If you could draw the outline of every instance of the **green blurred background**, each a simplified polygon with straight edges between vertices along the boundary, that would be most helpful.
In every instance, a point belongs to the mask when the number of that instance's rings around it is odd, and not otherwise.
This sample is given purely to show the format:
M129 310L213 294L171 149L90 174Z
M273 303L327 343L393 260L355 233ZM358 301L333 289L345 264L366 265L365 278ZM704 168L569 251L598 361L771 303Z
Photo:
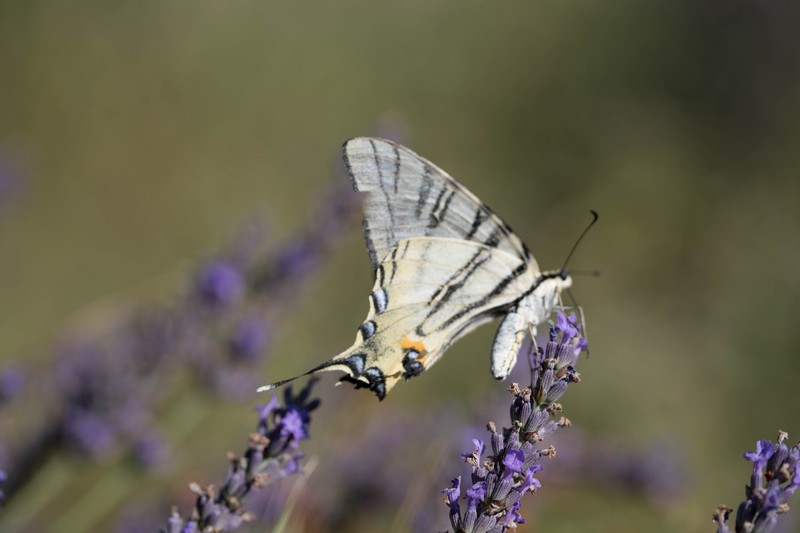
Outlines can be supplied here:
M607 2L273 2L200 0L189 2L6 1L0 4L0 157L19 174L19 189L0 216L0 361L23 361L44 370L53 364L53 346L64 332L96 323L118 305L173 298L190 269L218 248L250 212L267 212L274 234L290 236L308 219L322 188L328 187L343 140L373 133L380 120L401 124L410 147L452 174L501 214L529 244L543 268L558 268L593 208L601 218L573 259L574 269L600 269L601 278L576 278L574 292L586 313L593 356L580 367L584 380L564 398L565 414L593 439L634 445L665 441L684 463L685 493L664 506L595 485L546 491L528 501L524 531L712 531L711 512L718 503L738 504L750 471L741 454L783 428L794 442L800 435L798 300L800 165L800 7L795 3L743 1ZM32 513L62 531L112 530L126 504L152 501L189 507L188 481L216 482L224 474L224 451L241 450L254 422L250 407L261 401L221 402L189 390L191 447L172 442L182 452L156 473L140 473L115 460L91 464L57 453L0 514L0 527L24 528ZM334 390L348 409L321 410L306 449L323 466L337 455L325 442L346 427L405 409L420 413L434 406L456 409L477 426L491 418L505 424L506 408L484 400L500 387L485 369L493 328L485 327L459 343L428 374L396 388L382 405L364 391ZM372 278L359 227L355 223L305 293L273 345L263 381L290 375L348 346L363 316ZM403 529L390 519L366 524L361 530ZM404 447L424 454L426 442L407 442Z

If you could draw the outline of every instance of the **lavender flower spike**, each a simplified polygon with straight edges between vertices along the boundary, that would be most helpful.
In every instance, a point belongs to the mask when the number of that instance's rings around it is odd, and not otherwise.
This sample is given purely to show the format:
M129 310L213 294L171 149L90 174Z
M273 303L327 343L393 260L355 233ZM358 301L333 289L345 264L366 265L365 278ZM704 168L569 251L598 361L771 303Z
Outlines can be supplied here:
M319 399L309 400L312 388L316 380L312 379L295 397L290 386L284 392L284 406L282 406L275 395L268 404L256 408L259 418L257 432L251 435L247 450L241 458L230 454L228 458L230 464L224 484L218 492L212 485L204 489L195 483L190 484L190 489L197 494L195 507L189 519L184 520L174 507L165 529L161 529L161 533L175 533L209 531L230 531L255 518L245 511L243 504L249 493L277 479L302 471L299 462L304 455L298 449L299 441L309 439L310 412L319 406Z
M479 439L473 439L475 450L462 456L472 468L471 487L466 492L467 505L458 505L461 494L461 477L454 478L452 487L442 490L449 508L451 525L455 533L501 533L525 522L519 511L521 498L528 492L535 492L541 485L534 475L544 468L537 462L543 457L555 457L554 447L539 449L537 443L560 427L567 427L571 424L563 416L558 422L550 419L561 410L561 405L555 402L566 390L570 383L580 381L573 367L579 354L586 346L575 317L566 318L560 311L550 330L549 341L544 349L537 348L528 356L531 367L531 387L522 389L515 383L508 388L514 397L510 410L511 426L499 433L493 421L489 423L491 453L485 458L486 445Z
M753 471L750 482L745 491L746 498L737 509L734 532L739 533L765 533L771 531L778 521L778 516L789 511L788 500L800 486L800 442L790 448L784 443L788 437L787 433L780 431L776 443L766 440L759 440L756 445L756 451L744 454L744 458L753 462ZM717 533L731 533L726 522L732 510L725 506L719 506L712 517L717 526Z

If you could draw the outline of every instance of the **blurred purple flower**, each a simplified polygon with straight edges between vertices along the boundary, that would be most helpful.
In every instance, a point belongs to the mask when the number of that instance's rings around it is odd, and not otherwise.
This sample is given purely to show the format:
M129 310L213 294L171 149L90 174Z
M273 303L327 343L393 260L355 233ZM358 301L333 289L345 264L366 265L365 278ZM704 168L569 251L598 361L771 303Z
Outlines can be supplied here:
M152 372L156 365L163 365L164 352L151 343L152 336L139 334L150 330L142 327L144 322L135 321L135 327L126 326L114 331L106 338L74 343L65 347L60 355L55 379L54 388L62 402L63 415L53 423L60 428L63 444L87 456L102 456L116 449L120 441L130 437L136 438L149 422L149 411L157 398L161 389L160 375Z
M306 387L294 396L290 385L284 391L284 407L275 408L266 419L262 418L263 411L259 411L260 427L269 441L265 454L269 457L277 457L285 453L291 453L296 448L299 441L309 438L308 427L310 420L310 413L319 406L319 399L308 401L313 386L317 380L312 378ZM271 418L272 424L270 428L269 422Z
M17 365L9 364L0 373L0 403L10 401L21 393L25 384L25 376L22 368Z
M62 444L89 457L126 449L146 463L159 454L152 442L141 442L141 431L149 431L149 422L134 422L151 412L171 389L170 384L179 368L189 368L206 388L234 399L253 392L258 382L254 366L261 362L275 329L290 315L291 306L301 295L304 282L327 252L333 249L344 227L355 218L359 201L343 175L319 202L321 206L299 236L277 246L264 242L262 227L249 218L243 230L232 237L228 246L190 277L185 295L171 306L144 306L121 310L107 330L84 337L78 331L70 341L58 347L56 371L40 377L49 393L40 397L36 407L46 412L46 422L40 425L37 434L16 435L9 474L15 485L7 489L10 498L17 487L41 461L41 455ZM19 375L11 371L0 375L0 400L17 393L20 385ZM10 415L29 418L27 406ZM134 405L139 414L130 411Z
M244 276L238 267L231 263L223 260L214 260L208 264L200 271L197 281L197 289L200 296L209 304L213 306L227 306L237 302L244 292L245 284Z
M678 437L670 436L668 441L660 441L648 445L632 447L630 443L611 440L606 442L595 435L588 436L574 430L567 433L557 433L555 445L558 449L558 473L551 476L543 476L543 482L563 485L592 484L605 490L621 490L639 496L645 496L653 505L662 506L678 500L689 488L689 476L685 474L684 455L680 447Z
M313 269L316 265L320 255L319 247L308 241L298 241L300 242L291 243L282 250L276 261L276 267L278 275L287 277L292 276L301 276L305 275Z
M213 391L230 397L255 390L256 369L272 338L302 294L306 279L321 263L322 257L335 248L345 227L356 218L362 200L353 191L342 164L335 185L321 195L313 215L298 236L276 246L263 238L263 225L249 218L244 230L233 236L222 251L204 262L187 280L183 294L174 304L125 307L106 315L108 328L85 336L82 331L74 331L68 344L58 346L56 371L36 377L44 384L35 404L20 401L8 404L10 416L43 421L24 433L10 435L9 482L5 488L10 499L57 447L66 447L91 457L127 451L144 465L161 461L166 450L152 433L150 416L165 395L176 392L173 382L180 369L189 369L198 380ZM295 402L294 406L277 409L265 417L270 431L261 454L271 459L265 462L263 476L278 477L300 471L302 454L293 443L308 436L308 402ZM191 520L185 528L199 530ZM39 409L38 417L31 416L30 409ZM35 389L29 385L22 393Z
M254 519L254 515L245 511L243 504L250 492L273 481L301 471L299 462L303 455L298 449L300 441L309 438L308 426L311 420L310 413L319 406L319 400L310 398L315 379L311 379L297 395L293 394L291 386L285 389L283 406L278 401L275 395L267 405L257 407L258 419L257 433L251 435L249 445L245 453L240 457L229 455L230 466L224 483L219 491L210 486L204 489L195 483L191 484L191 490L197 494L195 509L188 519L183 520L174 508L165 528L160 531L167 533L179 533L189 531L230 531Z
M321 529L336 531L357 530L363 523L374 523L397 512L398 501L413 502L403 509L403 517L391 529L401 531L443 531L448 523L446 516L442 516L439 500L424 496L439 491L443 474L459 467L458 450L469 441L470 434L463 433L464 419L449 406L431 404L424 410L408 410L396 405L381 405L380 416L364 416L363 409L370 408L353 396L331 392L331 401L342 403L332 406L327 404L327 412L351 412L347 418L359 422L345 422L342 431L326 437L326 448L340 450L335 461L322 461L314 472L314 487L308 487L295 504L295 516L306 516L306 529L311 531ZM424 442L425 446L415 448L412 458L409 454L408 442ZM317 490L322 486L334 486L336 490ZM410 459L415 467L410 467Z
M117 435L113 427L90 411L74 408L68 412L64 422L64 428L65 436L76 451L92 456L103 457L113 451L117 443Z
M267 422L274 411L275 411L280 407L280 403L277 397L277 395L273 394L270 400L267 404L257 406L253 409L259 414L259 422L262 423L267 423Z
M158 530L162 522L157 514L156 506L152 503L133 502L120 511L113 529L114 533L152 533Z
M236 358L245 361L253 361L266 349L269 340L268 331L263 319L256 317L249 317L239 323L235 327L231 343L231 353Z
M779 516L789 511L788 501L800 486L800 442L790 448L785 444L788 434L781 431L776 442L760 439L756 444L756 451L744 453L744 458L754 463L750 482L745 490L746 499L740 504L737 510L734 530L738 533L764 533L772 530L777 525ZM730 533L727 520L732 510L725 506L719 506L712 517L719 533Z
M135 444L134 449L134 456L140 464L148 468L153 468L161 465L165 463L168 457L168 453L166 444L161 436L154 433L143 435Z
M307 431L306 425L298 412L294 410L291 410L287 412L282 421L281 436L294 438L296 440L307 438L306 429Z

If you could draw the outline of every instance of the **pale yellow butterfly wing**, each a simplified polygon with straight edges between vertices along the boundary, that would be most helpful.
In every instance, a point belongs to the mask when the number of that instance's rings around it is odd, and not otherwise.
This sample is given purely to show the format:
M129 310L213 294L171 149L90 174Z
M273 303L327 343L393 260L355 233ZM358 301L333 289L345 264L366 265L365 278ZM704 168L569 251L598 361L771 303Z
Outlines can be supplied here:
M396 252L379 264L377 280L370 296L370 308L367 318L360 327L352 347L310 371L338 370L347 373L343 380L371 389L381 400L399 380L416 376L432 365L455 340L514 302L531 282L531 273L519 258L477 243L441 238L416 238L399 241Z
M416 237L443 237L475 242L520 258L538 273L538 266L525 245L504 221L467 189L434 164L405 147L386 140L375 138L353 138L343 146L344 158L356 190L368 193L364 202L364 229L367 245L374 269L395 250L400 240Z

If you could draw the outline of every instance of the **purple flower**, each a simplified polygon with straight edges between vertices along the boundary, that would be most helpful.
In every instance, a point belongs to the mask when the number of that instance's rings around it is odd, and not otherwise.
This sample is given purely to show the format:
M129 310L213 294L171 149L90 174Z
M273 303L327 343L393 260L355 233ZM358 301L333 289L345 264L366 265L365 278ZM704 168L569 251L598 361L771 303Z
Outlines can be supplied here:
M9 401L22 392L25 384L25 377L21 368L16 365L7 365L0 373L0 402L4 402Z
M794 473L789 484L785 489L785 493L789 496L793 495L800 486L800 470L798 458L800 454L800 449L797 447L792 448L793 454L792 460L795 466Z
M525 522L524 518L518 513L518 511L521 505L519 501L516 501L511 507L507 513L501 525L505 528L509 528L513 524L524 524Z
M570 424L566 418L555 421L550 418L561 410L561 405L554 403L567 389L570 383L580 381L573 367L581 350L585 346L575 317L568 318L559 312L549 334L549 341L544 348L530 352L528 359L531 364L531 387L522 389L515 383L508 388L514 397L510 408L511 427L498 431L494 423L489 423L491 452L485 462L480 459L486 448L481 440L473 439L475 450L461 456L472 468L472 487L466 491L467 509L462 513L458 503L460 491L445 489L450 510L450 519L454 532L502 532L524 522L519 512L521 498L527 493L537 490L542 484L533 476L544 468L538 463L541 458L555 456L554 447L540 448L536 444L549 434Z
M484 481L479 481L466 491L467 507L463 520L463 529L466 531L473 531L477 528L477 524L479 520L485 521L485 517L479 516L478 511L478 506L482 504L487 492L487 483Z
M298 241L287 246L282 250L277 259L276 265L279 275L284 276L302 276L306 274L315 267L319 257L319 247L308 241Z
M278 399L276 394L273 394L270 400L267 404L258 406L253 409L259 413L259 422L266 424L266 423L273 412L280 407L280 403Z
M232 304L240 298L243 292L245 283L243 276L239 269L231 263L223 260L215 260L204 267L198 276L197 285L200 294L209 304L214 305L226 306Z
M662 442L655 442L645 446L625 444L612 440L605 442L573 430L568 433L558 433L558 445L559 471L555 477L547 479L547 483L569 484L573 483L594 484L609 490L619 490L640 495L650 500L655 504L663 504L678 501L689 487L683 461L684 454L679 437L671 436Z
M466 491L466 496L468 503L469 507L474 507L483 500L486 494L487 490L487 484L483 481L479 481Z
M190 519L184 520L174 508L163 532L170 533L177 531L224 531L234 529L255 518L245 510L243 504L245 499L252 491L270 482L301 471L300 461L304 456L299 450L299 442L307 438L311 412L319 406L319 399L309 399L316 379L312 379L296 396L290 387L286 387L284 405L280 405L275 395L267 405L257 407L258 419L257 433L251 436L247 450L240 458L232 454L228 456L229 466L225 481L218 492L212 487L202 488L196 484L189 485L197 495L195 509Z
M539 480L534 477L534 474L544 469L541 465L535 464L537 465L533 465L527 469L524 480L520 486L519 491L523 493L533 489L533 488L537 489L541 487Z
M440 491L445 494L445 503L450 509L449 517L454 531L459 531L461 528L461 513L459 504L459 500L461 496L461 475L452 479L451 484L451 488L445 488Z
M800 484L800 442L791 448L784 444L789 435L781 431L776 443L766 440L759 440L756 444L756 451L744 453L745 459L753 462L753 470L750 483L745 490L746 499L739 505L736 515L735 526L736 533L761 533L769 531L777 524L779 516L789 511L788 501ZM718 526L717 533L729 533L727 522L731 509L720 505L712 517Z
M135 443L134 450L134 454L139 463L148 468L153 468L165 463L168 455L165 441L159 435L151 433L143 436Z
M280 432L283 437L290 437L296 440L308 438L306 426L299 413L295 410L289 410L281 420L280 423Z
M520 450L510 450L505 455L502 463L506 470L506 475L510 475L521 471L525 460L525 454Z
M477 438L473 438L472 441L475 448L473 452L461 454L461 457L466 461L477 466L480 464L481 458L485 450L485 444L482 440Z
M771 441L767 440L759 440L756 444L756 452L747 452L744 454L744 458L750 461L754 462L754 469L761 470L765 467L768 461L775 451L775 447Z
M267 456L282 457L282 461L286 462L290 471L283 470L280 474L281 477L294 472L298 468L293 453L297 448L299 441L309 438L310 413L318 407L320 403L318 399L309 400L310 393L317 379L311 378L308 383L298 394L294 396L292 386L287 386L284 390L284 406L273 408L266 418L262 417L264 409L260 414L259 430L266 438L267 446L263 453ZM273 403L272 400L267 406Z
M241 360L252 361L264 351L268 343L268 335L266 326L262 318L251 317L239 323L235 328L231 342L231 350L234 356Z
M305 456L302 452L297 452L293 455L288 456L284 463L282 467L282 474L284 477L287 476L302 472L303 471L300 462Z
M240 385L245 377L251 382L257 374L253 366L268 347L272 329L291 316L291 306L301 297L306 278L318 266L326 253L335 248L344 228L355 218L360 201L345 175L320 196L320 205L300 234L277 246L268 246L251 222L219 252L193 272L182 297L169 305L122 306L107 313L109 327L80 329L68 332L69 343L58 346L56 369L36 376L44 385L35 406L49 416L33 416L28 402L8 402L4 416L34 421L39 426L10 438L19 438L7 463L12 480L27 480L43 463L40 457L63 445L89 456L127 451L148 463L163 452L152 439L141 439L142 426L130 423L128 412L130 402L137 402L143 414L150 416L166 396L174 393L175 375L188 367L206 388L232 396L236 390L252 394L253 384ZM285 421L296 425L278 433L270 452L288 453L277 470L297 468L297 454L290 454L294 441L307 430L308 420L299 412ZM0 373L0 402L16 395L23 382L17 372ZM4 200L14 177L3 172L5 167L0 160L0 205ZM23 485L16 482L7 489L11 500L15 487ZM279 422L269 420L270 431Z
M562 343L566 344L573 338L578 336L580 327L577 323L577 317L574 313L568 317L559 311L557 314L557 320L555 326L563 335L567 339L562 339Z
M113 427L92 412L78 409L73 409L67 416L64 424L65 436L78 451L93 456L105 456L114 449L117 439L117 435Z
M445 502L451 509L455 508L457 510L459 506L458 501L461 496L461 476L451 479L451 488L445 488L440 491L445 494Z

